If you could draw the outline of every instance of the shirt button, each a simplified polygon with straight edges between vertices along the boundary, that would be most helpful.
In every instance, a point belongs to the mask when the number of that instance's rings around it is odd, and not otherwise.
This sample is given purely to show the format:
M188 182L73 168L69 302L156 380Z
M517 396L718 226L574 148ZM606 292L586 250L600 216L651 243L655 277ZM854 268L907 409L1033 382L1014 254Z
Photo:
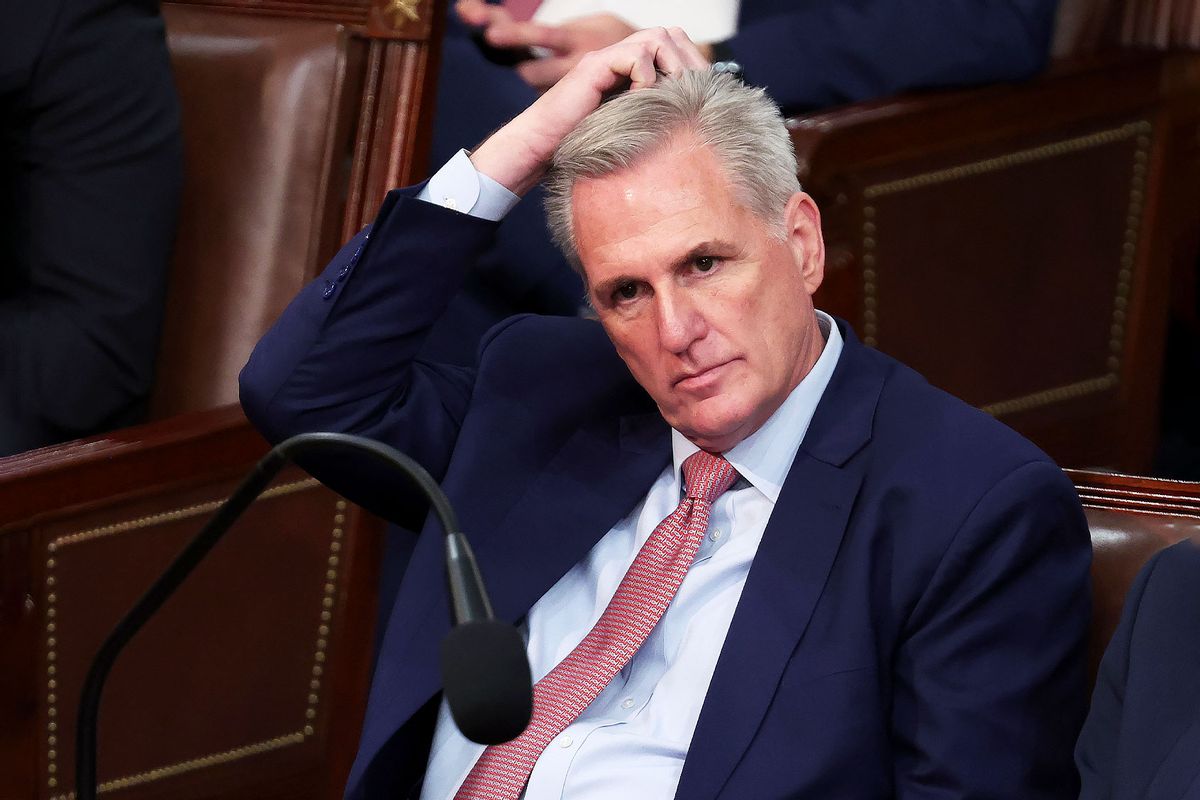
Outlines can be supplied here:
M442 203L443 207L452 210L457 210L457 203L455 198L448 196L444 196Z
M720 541L724 535L723 532L720 528L714 528L710 533L709 538L714 542Z
M569 735L565 735L560 738L559 742L559 746L563 748L568 748L572 746L574 742L573 738Z
M630 709L634 707L635 701L633 697L628 697L621 702L621 707L625 709Z

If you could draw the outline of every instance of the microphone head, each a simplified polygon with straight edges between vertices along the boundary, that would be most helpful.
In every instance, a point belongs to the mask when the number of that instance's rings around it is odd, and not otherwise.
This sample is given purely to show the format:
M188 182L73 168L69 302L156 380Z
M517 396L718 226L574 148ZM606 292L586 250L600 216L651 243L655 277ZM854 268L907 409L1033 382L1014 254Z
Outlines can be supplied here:
M530 669L522 638L514 627L494 620L466 622L454 627L442 642L441 650L443 683L447 702L456 725L466 738L485 745L499 744L517 737L527 726L532 714L532 683Z

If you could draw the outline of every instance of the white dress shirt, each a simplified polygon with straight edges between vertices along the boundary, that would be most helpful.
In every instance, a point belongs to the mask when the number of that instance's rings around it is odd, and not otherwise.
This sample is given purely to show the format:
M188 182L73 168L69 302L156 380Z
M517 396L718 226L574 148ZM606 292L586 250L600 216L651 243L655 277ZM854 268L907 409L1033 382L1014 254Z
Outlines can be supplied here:
M722 41L731 38L735 33L740 0L543 0L534 14L533 21L556 25L583 16L602 13L610 13L623 19L635 28L677 26L683 28L692 40L698 43Z
M645 643L580 717L549 744L532 771L524 797L528 800L570 799L575 800L661 800L674 795L703 701L754 556L785 479L842 350L842 338L831 317L817 311L825 345L815 366L760 429L724 454L742 478L714 503L707 534L675 598ZM675 509L682 496L681 463L699 448L672 429L672 463L657 477L643 501L608 533L531 608L523 627L534 681L544 676L581 641L602 613L638 551L658 523ZM460 735L443 700L420 800L450 800L484 749ZM417 197L468 212L499 185L483 176L457 195L436 176ZM461 153L461 161L447 171L470 184L471 162ZM495 209L495 201L484 199L482 208Z

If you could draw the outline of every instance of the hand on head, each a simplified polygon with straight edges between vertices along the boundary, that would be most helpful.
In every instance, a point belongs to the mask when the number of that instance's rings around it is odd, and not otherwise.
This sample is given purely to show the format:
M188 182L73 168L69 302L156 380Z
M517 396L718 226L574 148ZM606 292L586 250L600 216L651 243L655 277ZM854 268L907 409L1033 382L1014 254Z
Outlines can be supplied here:
M616 44L581 55L568 72L527 109L490 137L475 150L471 158L477 169L518 194L524 194L541 179L557 146L568 133L599 105L605 96L626 84L633 91L653 85L660 74L675 75L688 70L709 68L708 60L680 28L654 28L636 32Z

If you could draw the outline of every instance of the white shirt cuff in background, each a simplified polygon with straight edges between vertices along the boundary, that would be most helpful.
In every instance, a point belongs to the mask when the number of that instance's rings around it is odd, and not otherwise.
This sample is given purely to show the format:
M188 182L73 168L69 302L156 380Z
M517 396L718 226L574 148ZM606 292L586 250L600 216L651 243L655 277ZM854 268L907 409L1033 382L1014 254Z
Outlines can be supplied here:
M500 221L519 202L520 197L475 168L466 151L461 149L430 178L426 185L417 195L417 199L491 221Z

